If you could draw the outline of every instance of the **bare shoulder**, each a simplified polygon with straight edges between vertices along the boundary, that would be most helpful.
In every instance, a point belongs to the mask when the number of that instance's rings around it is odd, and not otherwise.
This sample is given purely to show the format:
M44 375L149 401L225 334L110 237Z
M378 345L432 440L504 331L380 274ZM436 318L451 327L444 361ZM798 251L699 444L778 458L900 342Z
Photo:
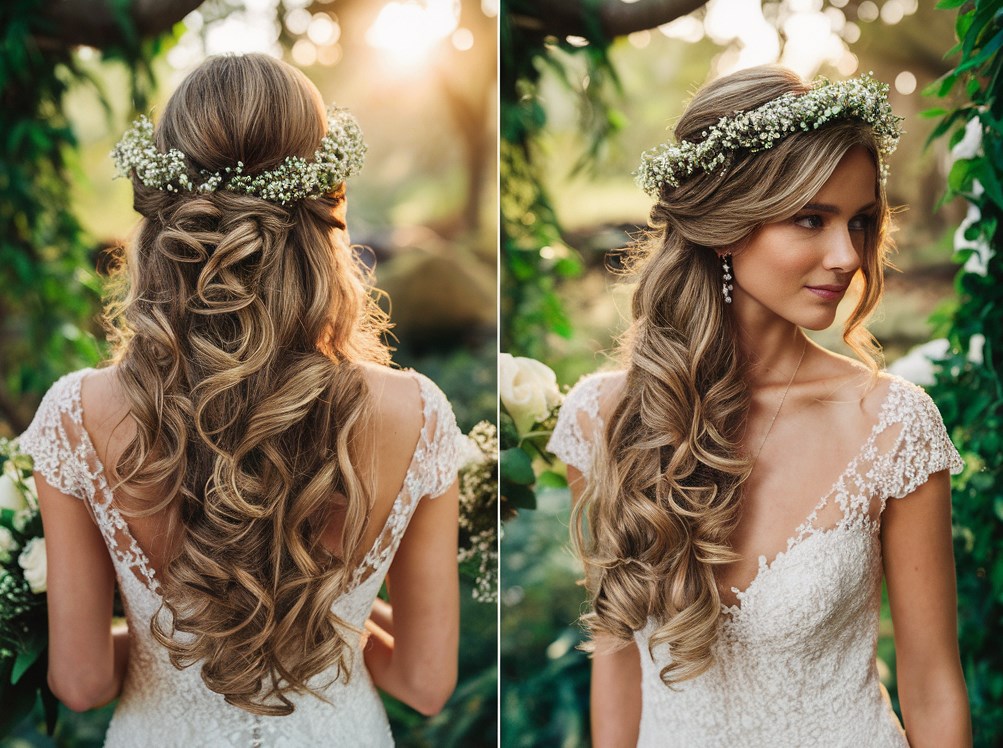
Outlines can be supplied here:
M87 373L80 382L80 397L85 427L93 435L97 433L108 434L127 418L130 411L128 400L118 375L117 366L108 366Z
M601 372L593 375L599 379L598 386L599 415L603 422L607 421L609 416L620 401L626 388L627 370L620 369L611 371Z
M815 367L811 384L816 399L833 403L841 403L853 406L869 421L877 420L890 389L896 378L882 371L876 371L862 362L821 348L822 355Z
M413 372L395 369L377 364L363 363L361 368L370 394L374 424L377 428L377 432L392 435L396 439L406 438L413 434L415 440L422 426L423 420L423 405L420 385L417 377Z

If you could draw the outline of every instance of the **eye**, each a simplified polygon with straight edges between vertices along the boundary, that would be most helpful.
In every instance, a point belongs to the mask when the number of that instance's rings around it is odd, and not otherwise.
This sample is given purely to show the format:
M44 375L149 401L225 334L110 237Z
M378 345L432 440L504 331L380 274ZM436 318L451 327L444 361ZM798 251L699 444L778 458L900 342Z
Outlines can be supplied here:
M862 214L854 217L851 221L849 227L851 231L869 231L874 227L876 220L875 216L872 214Z
M805 228L814 229L821 229L824 225L824 220L822 216L817 214L808 214L806 215L797 216L794 220L795 223Z

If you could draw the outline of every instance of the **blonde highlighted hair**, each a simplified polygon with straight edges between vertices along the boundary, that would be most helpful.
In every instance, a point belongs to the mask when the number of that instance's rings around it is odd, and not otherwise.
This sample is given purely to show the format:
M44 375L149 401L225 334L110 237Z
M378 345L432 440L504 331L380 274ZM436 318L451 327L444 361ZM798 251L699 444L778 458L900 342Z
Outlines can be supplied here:
M390 361L382 336L388 324L370 292L368 277L347 241L344 186L319 199L305 199L287 207L227 191L179 194L147 188L134 178L134 206L143 217L136 236L119 259L105 320L114 344L112 359L138 431L113 468L127 516L147 516L164 511L171 520L170 548L159 578L167 622L156 616L150 626L177 668L199 664L204 683L232 704L257 714L280 715L294 711L288 694L310 690L309 679L335 666L339 677L350 677L353 629L331 612L332 603L350 584L371 504L371 478L361 466L360 433L372 407L360 363ZM166 106L155 133L158 149L181 149L192 169L222 170L242 161L249 175L275 167L288 156L311 157L326 130L325 106L316 88L299 70L265 55L211 57L185 79ZM320 540L335 510L345 514L338 557L326 552Z
M848 150L861 144L878 164L878 147L869 125L848 119L789 136L760 153L738 152L724 174L698 172L675 187L663 185L651 213L648 237L636 247L628 267L639 278L632 302L632 322L620 348L627 369L626 384L601 433L595 435L597 447L589 480L573 511L572 540L584 564L591 610L581 618L590 635L625 643L652 618L657 625L649 646L668 645L672 660L659 673L667 686L698 676L712 665L721 605L714 568L737 560L729 540L738 520L742 486L752 466L740 440L751 399L733 322L721 294L721 263L716 250L739 242L766 224L792 216L821 189ZM675 128L676 139L699 141L701 132L724 116L755 108L787 92L803 93L810 89L797 74L778 66L760 66L720 78L697 91ZM877 344L864 325L882 295L891 216L883 184L876 178L878 201L874 223L868 227L860 271L862 293L843 329L844 342L876 373L880 356Z

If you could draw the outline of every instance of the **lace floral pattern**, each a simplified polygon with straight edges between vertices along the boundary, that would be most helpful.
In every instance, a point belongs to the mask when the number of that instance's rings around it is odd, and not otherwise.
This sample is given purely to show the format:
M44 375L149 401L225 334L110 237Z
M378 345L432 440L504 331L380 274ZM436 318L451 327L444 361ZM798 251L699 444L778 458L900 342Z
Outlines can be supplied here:
M908 748L907 741L878 678L876 656L882 574L880 519L889 498L905 498L939 470L961 471L963 462L950 440L935 404L921 388L893 376L873 429L859 451L772 562L760 555L758 572L744 590L733 589L739 604L723 606L713 668L699 677L667 688L658 673L672 658L665 645L648 649L657 623L652 619L634 635L642 670L642 714L638 746L702 746L739 745L751 748L785 746ZM590 433L598 433L599 400L606 374L584 378L568 393L549 449L587 475L592 453Z
M85 500L106 542L116 572L130 627L130 657L123 690L104 745L140 748L144 746L296 747L309 746L393 746L393 739L382 703L363 663L360 646L354 649L351 676L347 684L334 667L310 681L326 700L308 694L297 697L295 713L287 717L260 717L226 704L222 697L204 687L197 666L179 671L171 665L165 649L154 640L149 627L154 616L165 615L154 570L114 504L104 469L84 428L80 393L81 381L90 368L61 377L46 394L31 425L19 438L20 448L34 458L36 471L61 492ZM333 611L351 626L362 627L420 498L439 496L455 479L461 457L461 438L450 404L437 386L424 376L412 371L421 391L424 423L401 490L379 537L354 574L352 588L334 602Z

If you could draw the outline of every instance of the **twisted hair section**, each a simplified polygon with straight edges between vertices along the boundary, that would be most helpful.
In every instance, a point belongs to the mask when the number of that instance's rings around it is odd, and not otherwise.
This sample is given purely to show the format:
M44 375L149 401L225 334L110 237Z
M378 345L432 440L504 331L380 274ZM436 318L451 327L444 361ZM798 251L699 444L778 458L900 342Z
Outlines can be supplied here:
M819 191L850 147L863 145L877 162L877 145L868 125L844 120L813 132L790 135L766 152L735 154L724 174L697 173L676 187L664 186L651 213L649 234L633 248L625 271L637 279L632 301L632 322L619 347L626 374L625 386L605 408L609 413L603 432L594 434L595 451L590 476L572 514L572 542L583 563L590 605L582 621L592 639L583 646L593 652L597 636L626 645L652 619L656 626L648 647L667 645L672 656L659 675L668 686L699 676L712 666L722 602L714 568L737 560L730 539L739 519L743 485L751 470L751 460L742 442L751 396L737 330L722 297L720 253L750 237L760 226L792 216ZM781 67L765 66L735 73L705 86L693 99L674 130L677 139L699 140L701 130L725 115L759 106L785 92L808 90L799 77ZM880 349L864 325L882 294L890 218L884 187L876 179L877 217L867 233L860 273L861 295L842 332L845 341L876 375Z
M344 190L286 207L226 191L197 195L177 195L134 184L134 206L144 216L136 235L119 260L105 317L113 343L113 359L137 429L112 471L127 517L163 513L169 520L170 553L161 572L160 591L169 616L155 616L150 626L177 668L199 664L204 682L230 703L254 713L279 716L294 711L290 694L321 689L315 678L325 672L347 680L352 669L352 639L360 634L330 611L334 600L349 587L371 505L372 476L364 461L370 400L361 366L364 362L389 363L382 337L388 324L370 291L367 274L349 246L344 221ZM311 151L323 131L323 110L315 90L298 72L271 59L213 58L185 82L198 89L230 78L238 84L232 96L200 99L183 86L168 105L163 124L171 145L187 152L243 151L249 168L265 168L294 142L293 155ZM320 540L335 511L343 515L339 555L328 553ZM267 133L254 117L270 107L287 112L282 131ZM230 120L212 107L235 106Z

